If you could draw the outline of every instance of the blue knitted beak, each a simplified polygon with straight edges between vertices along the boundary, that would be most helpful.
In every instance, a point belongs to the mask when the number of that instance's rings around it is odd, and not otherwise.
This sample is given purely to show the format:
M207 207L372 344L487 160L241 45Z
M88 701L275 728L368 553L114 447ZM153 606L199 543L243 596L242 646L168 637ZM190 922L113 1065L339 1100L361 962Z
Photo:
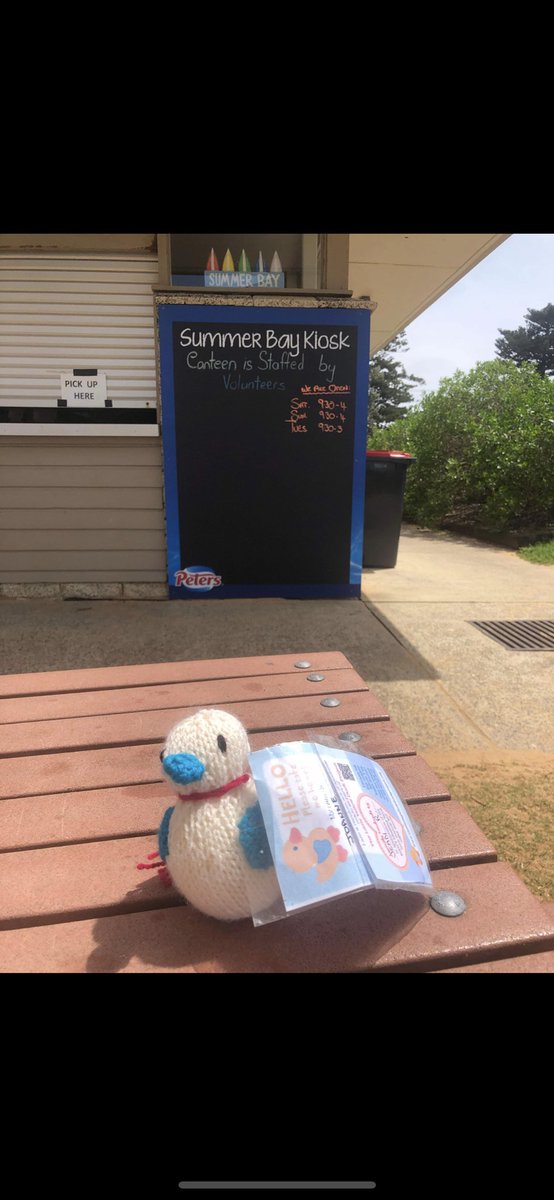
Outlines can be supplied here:
M164 771L170 778L174 782L182 785L186 785L200 780L205 771L205 767L195 755L186 753L178 753L176 754L164 756L162 763L162 767Z

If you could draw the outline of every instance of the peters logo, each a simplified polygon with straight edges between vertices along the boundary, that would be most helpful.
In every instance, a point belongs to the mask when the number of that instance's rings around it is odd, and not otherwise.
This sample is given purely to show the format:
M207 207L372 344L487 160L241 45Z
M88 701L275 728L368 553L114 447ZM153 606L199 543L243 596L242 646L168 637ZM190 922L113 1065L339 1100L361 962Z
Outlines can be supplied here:
M215 587L221 586L223 580L212 569L204 566L190 566L175 572L175 587L183 586L190 590L197 592L209 592Z

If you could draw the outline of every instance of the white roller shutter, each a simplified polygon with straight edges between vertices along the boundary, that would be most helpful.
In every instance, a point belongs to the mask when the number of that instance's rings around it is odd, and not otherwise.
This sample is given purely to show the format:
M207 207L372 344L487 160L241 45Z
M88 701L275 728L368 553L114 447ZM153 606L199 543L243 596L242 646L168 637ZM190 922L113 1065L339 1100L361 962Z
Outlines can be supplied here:
M94 368L107 374L107 395L114 407L156 408L156 373L152 287L158 282L158 257L154 256L0 253L0 408L18 407L33 408L56 407L60 392L60 377L63 372ZM156 427L150 425L140 432L156 433ZM15 428L2 425L2 432L16 432ZM18 431L31 433L32 425ZM92 425L85 432L94 434ZM133 430L125 427L126 436Z

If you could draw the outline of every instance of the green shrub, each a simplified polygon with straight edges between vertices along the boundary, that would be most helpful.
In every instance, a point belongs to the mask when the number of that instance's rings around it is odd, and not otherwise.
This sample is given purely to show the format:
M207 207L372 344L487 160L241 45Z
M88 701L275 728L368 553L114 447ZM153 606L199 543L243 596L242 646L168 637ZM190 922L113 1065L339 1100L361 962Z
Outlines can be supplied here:
M458 371L451 377L442 380L436 392L425 395L419 405L403 420L375 433L368 443L369 448L406 450L418 460L408 471L404 511L407 518L423 524L436 525L449 516L470 510L481 523L500 529L516 526L542 525L552 520L554 509L554 382L540 375L531 364L518 365L496 360L479 364L469 373Z

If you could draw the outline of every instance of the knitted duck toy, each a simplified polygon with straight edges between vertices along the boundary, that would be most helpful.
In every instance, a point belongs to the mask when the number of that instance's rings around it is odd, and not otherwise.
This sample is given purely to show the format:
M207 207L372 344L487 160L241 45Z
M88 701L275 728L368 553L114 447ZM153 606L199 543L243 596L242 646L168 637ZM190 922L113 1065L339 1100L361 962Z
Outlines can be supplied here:
M247 917L268 907L279 897L280 892L255 788L248 769L249 744L245 729L237 718L223 711L204 709L178 723L170 731L160 756L164 774L177 794L177 805L166 810L158 834L159 854L171 881L186 900L203 913L222 920L234 920ZM158 864L139 864L139 869Z

